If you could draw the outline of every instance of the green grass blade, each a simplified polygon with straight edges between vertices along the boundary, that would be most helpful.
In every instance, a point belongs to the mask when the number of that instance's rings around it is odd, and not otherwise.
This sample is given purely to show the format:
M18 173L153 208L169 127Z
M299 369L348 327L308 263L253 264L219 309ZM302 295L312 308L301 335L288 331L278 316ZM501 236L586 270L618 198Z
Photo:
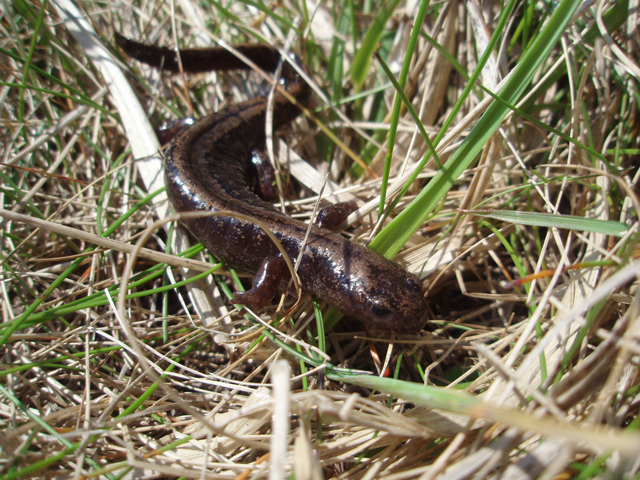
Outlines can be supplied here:
M503 30L506 26L511 13L517 4L517 0L510 0L503 11L500 18L496 29L475 69L462 93L445 121L440 131L433 141L433 145L437 146L467 100L470 93L475 88L475 83L479 79L483 69L488 61L493 50L496 46ZM398 203L402 199L427 163L430 158L431 150L429 150L404 186L393 201L388 208L389 212L393 211Z
M356 54L351 67L351 80L355 87L356 91L361 90L368 75L372 58L375 51L383 35L385 25L399 4L399 0L391 0L381 8L366 34L359 49Z
M388 224L372 242L370 248L389 258L394 257L452 187L460 176L475 160L477 156L510 111L503 103L493 102L489 107L462 144L445 165L427 185L407 208ZM499 95L506 101L512 103L516 103L540 67L545 61L569 23L574 12L579 4L579 0L564 0L559 5L540 34L515 68Z
M29 70L31 66L33 57L37 43L40 30L41 29L47 7L47 1L45 0L42 4L37 20L34 33L32 37L30 46L24 66L23 74L22 78L23 82L23 86L26 86L27 79L29 76ZM20 92L18 112L18 118L20 122L24 122L24 91L22 88Z
M629 230L630 226L621 222L602 220L577 216L535 212L494 210L496 211L480 210L470 210L464 212L486 218L491 218L515 224L533 226L565 229L588 232L596 232L619 237L625 234Z
M385 72L396 88L396 93L388 139L388 144L382 181L380 198L379 215L382 216L386 197L386 192L389 180L390 170L402 102L404 103L419 127L426 143L435 155L435 150L419 119L410 102L406 96L404 90L414 52L416 47L420 32L426 13L429 2L428 0L422 2L415 21L406 51L400 76L398 81L396 82L395 78L382 58L378 56L378 59ZM439 160L436 161L440 164Z

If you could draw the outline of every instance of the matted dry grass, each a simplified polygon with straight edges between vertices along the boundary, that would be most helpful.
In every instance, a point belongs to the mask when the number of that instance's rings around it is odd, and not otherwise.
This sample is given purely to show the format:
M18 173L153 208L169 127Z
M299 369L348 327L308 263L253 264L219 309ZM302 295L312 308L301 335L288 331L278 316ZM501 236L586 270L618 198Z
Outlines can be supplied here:
M388 197L392 200L428 149L410 114L391 115L396 92L374 58L351 69L357 50L373 44L398 76L418 12L416 1L351 5L342 2L247 4L136 2L106 3L20 0L0 3L2 194L2 360L0 390L0 478L298 478L489 478L637 476L640 466L638 374L639 346L636 243L638 159L639 47L637 2L588 2L569 20L560 41L542 63L514 112L477 147L482 149L425 211L416 232L399 229L393 235L412 234L396 259L423 278L432 320L419 335L393 336L363 331L360 324L346 320L318 338L311 299L305 299L293 318L265 328L277 305L244 318L225 297L237 287L228 271L215 270L213 259L193 248L194 259L175 256L193 241L172 224L152 225L169 214L162 187L161 159L151 126L184 115L199 116L270 89L258 74L169 76L122 59L114 48L113 29L150 43L187 46L263 40L303 54L316 95L312 113L339 141L332 141L312 119L300 119L270 145L281 167L286 211L308 220L329 173L323 198L331 202L355 198L361 206L347 234L365 243L390 220L378 224L378 206L390 123L398 124ZM492 100L476 82L458 111L451 114L505 8L502 2L446 2L428 7L405 89L432 141L441 130L446 134L435 150L450 168ZM572 3L554 3L517 4L481 77L482 86L497 91L501 79L509 77L554 8ZM396 218L437 174L439 166L431 159L389 218ZM523 224L511 211L557 214ZM506 217L470 216L460 209L508 212ZM514 288L509 281L547 269L548 273ZM373 175L355 166L350 152L368 162ZM592 219L569 230L570 219L559 214ZM133 290L125 301L117 292L128 285ZM431 48L425 34L437 40L438 48ZM133 246L145 234L144 250Z

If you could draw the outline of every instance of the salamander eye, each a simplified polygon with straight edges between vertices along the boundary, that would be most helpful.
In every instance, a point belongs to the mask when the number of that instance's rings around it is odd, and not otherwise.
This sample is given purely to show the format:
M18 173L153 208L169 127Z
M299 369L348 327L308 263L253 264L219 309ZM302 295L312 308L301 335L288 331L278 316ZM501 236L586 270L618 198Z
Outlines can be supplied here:
M373 297L371 303L371 310L374 315L378 317L386 317L392 313L391 300L387 295L378 295L380 296Z

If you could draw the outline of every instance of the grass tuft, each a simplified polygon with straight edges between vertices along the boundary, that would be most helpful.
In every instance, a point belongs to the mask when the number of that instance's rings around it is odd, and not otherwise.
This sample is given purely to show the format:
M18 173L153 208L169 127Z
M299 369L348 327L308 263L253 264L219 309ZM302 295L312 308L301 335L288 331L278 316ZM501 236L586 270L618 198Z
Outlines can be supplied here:
M638 477L640 387L637 280L640 273L637 223L640 138L638 14L627 0L594 2L402 2L398 0L327 2L96 3L65 0L2 2L0 29L1 252L0 480L23 478L121 478L140 475L173 478L515 478L525 464L529 477ZM136 39L171 47L255 42L289 46L305 61L316 98L307 115L274 137L285 209L296 218L309 219L323 190L323 202L355 200L359 206L344 234L399 262L422 279L429 306L428 328L416 335L395 336L367 330L312 298L303 297L292 316L283 315L298 301L290 294L252 316L234 306L231 293L250 284L244 275L226 270L174 224L165 230L146 231L156 221L169 216L154 126L188 113L197 116L269 91L263 77L253 73L167 75L123 59L115 47L113 28ZM150 236L120 294L128 253L145 233Z

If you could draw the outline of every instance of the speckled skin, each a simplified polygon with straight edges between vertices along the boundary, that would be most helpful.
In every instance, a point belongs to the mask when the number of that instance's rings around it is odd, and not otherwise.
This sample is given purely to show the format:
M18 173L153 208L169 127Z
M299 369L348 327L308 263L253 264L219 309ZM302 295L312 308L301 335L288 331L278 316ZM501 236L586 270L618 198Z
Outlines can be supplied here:
M258 219L266 225L280 241L294 264L303 244L308 225L281 213L272 205L258 197L250 188L252 151L264 145L266 99L256 98L209 115L177 135L167 151L165 165L165 177L168 195L176 211L225 210L236 212ZM302 289L326 301L346 315L359 320L376 330L392 333L415 333L426 323L427 305L422 293L419 279L393 262L331 230L312 226L298 272ZM282 280L288 279L289 274L275 245L261 229L253 224L232 217L218 216L183 222L186 227L217 257L230 266L256 275L253 288L244 294L237 294L240 303L254 307L262 307L271 300ZM185 71L239 68L248 68L225 58L221 67L216 58L220 48L181 52ZM140 44L119 37L118 42L129 55L156 66L162 63L166 69L176 52ZM281 81L300 104L307 104L311 92L291 67L285 63ZM243 53L265 70L274 71L279 59L276 51L263 46L254 51L251 46L243 46ZM292 121L301 111L277 92L274 104L274 128ZM195 55L198 61L192 66L188 55Z

